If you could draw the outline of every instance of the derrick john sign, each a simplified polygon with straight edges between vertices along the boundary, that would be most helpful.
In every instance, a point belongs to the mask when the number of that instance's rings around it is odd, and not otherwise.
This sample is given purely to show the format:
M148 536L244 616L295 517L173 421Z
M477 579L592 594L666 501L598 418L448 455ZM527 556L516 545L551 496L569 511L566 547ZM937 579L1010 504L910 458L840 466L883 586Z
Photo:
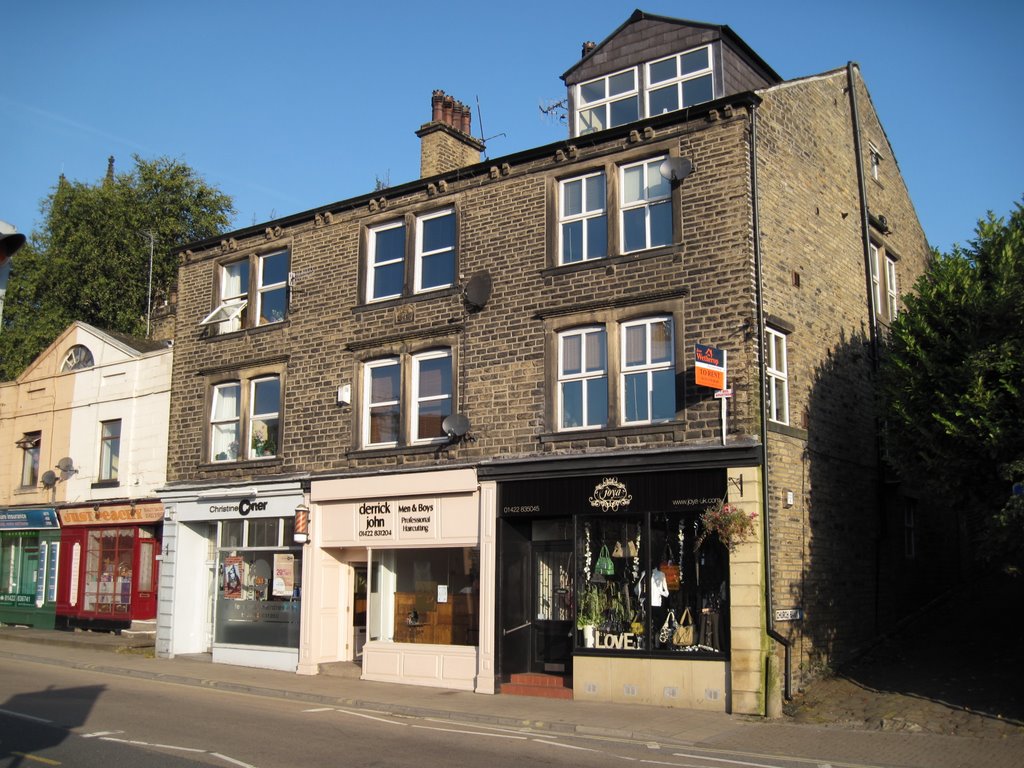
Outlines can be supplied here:
M718 390L724 389L725 385L727 365L727 354L725 350L699 344L695 344L695 383L699 386L709 387Z

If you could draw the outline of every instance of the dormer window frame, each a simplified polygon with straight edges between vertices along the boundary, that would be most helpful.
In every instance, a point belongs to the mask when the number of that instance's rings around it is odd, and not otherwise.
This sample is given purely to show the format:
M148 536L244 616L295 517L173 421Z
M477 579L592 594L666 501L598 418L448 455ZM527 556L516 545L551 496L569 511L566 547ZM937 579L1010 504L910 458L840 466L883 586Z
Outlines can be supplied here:
M615 127L666 112L683 110L687 107L713 100L718 93L721 74L715 71L718 65L715 42L710 42L647 61L642 61L628 67L572 85L572 124L575 137ZM651 95L671 87L675 89L676 109L654 113L651 107ZM687 98L687 86L710 76L710 93L707 99L694 100ZM674 62L674 75L652 83L652 68L670 61ZM623 103L631 99L636 108L618 119L613 116L612 105ZM615 88L612 80L632 75L632 88ZM702 52L706 58L705 66L694 68L689 63ZM600 94L591 94L589 99L585 98L585 89L601 86ZM594 112L600 110L600 120L594 121Z
M644 72L645 116L652 116L678 110L714 99L715 91L714 58L711 44L708 44L644 63ZM652 94L674 86L677 106L673 109L656 112L651 107ZM686 99L686 83L693 83L707 77L711 77L711 98L692 101ZM654 81L651 70L656 66L670 61L674 62L674 76ZM706 66L687 71L687 61L702 51L706 54Z
M583 135L636 121L641 118L640 79L640 67L633 66L577 84L575 88L575 122L577 135ZM629 119L613 122L613 107L627 102L631 98L635 105L635 115ZM592 113L599 108L603 109L603 122L600 127L583 130L582 116L584 112ZM603 82L603 96L589 99L584 99L584 88ZM612 81L619 80L626 74L632 75L632 87L612 91L619 87L619 83Z

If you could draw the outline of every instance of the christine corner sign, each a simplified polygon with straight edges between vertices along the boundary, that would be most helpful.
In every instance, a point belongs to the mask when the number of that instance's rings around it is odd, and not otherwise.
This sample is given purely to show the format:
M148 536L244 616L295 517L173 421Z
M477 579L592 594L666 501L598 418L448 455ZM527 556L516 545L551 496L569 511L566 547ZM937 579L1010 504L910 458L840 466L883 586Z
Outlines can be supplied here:
M695 383L699 386L707 387L717 390L725 389L727 366L727 354L725 350L704 345L695 344Z

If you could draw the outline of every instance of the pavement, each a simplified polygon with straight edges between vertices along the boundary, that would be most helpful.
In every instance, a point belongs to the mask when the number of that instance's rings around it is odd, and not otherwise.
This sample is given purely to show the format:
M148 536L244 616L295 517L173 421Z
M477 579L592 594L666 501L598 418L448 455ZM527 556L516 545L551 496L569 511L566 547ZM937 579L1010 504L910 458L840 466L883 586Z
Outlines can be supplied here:
M302 676L285 672L212 663L209 655L180 656L170 659L154 658L151 640L96 632L69 632L0 626L0 652L6 660L62 666L103 674L274 697L321 706L337 706L389 714L446 719L450 721L529 728L541 732L609 736L672 747L738 751L762 759L785 756L805 759L820 767L858 766L895 766L911 768L958 768L972 766L1019 768L1024 754L1024 727L1004 720L998 727L950 735L930 729L870 729L849 722L831 723L790 716L777 720L649 706L596 703L474 693L359 680L354 674L325 674Z

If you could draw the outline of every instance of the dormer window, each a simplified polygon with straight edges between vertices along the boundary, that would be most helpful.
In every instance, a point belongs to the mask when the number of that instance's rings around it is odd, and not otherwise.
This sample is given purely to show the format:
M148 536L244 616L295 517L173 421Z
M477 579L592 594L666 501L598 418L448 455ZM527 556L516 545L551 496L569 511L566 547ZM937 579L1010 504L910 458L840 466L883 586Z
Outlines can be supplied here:
M578 134L581 135L625 124L639 119L639 98L637 86L637 70L634 68L580 84L577 91L578 98L577 107Z
M713 99L714 93L710 51L710 47L705 47L652 62L647 65L647 115L651 116L673 111Z
M575 121L576 135L582 135L626 124L640 119L678 110L715 99L712 47L708 45L668 56L608 75L581 83L575 87Z

